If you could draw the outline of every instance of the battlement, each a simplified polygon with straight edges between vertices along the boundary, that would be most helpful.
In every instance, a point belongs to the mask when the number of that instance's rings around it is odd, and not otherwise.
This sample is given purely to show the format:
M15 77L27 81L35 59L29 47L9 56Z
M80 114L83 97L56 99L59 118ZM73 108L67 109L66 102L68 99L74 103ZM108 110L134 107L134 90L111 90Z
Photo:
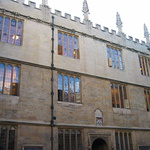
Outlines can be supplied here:
M104 26L103 29L101 25L97 24L94 27L93 24L90 20L84 20L84 18L82 22L80 18L75 16L72 20L72 18L71 14L66 13L63 15L62 16L62 12L58 10L55 10L53 14L51 11L51 8L48 6L44 4L41 4L37 9L36 3L32 1L28 1L27 5L26 3L25 5L25 0L9 0L5 0L5 1L1 3L4 3L5 6L5 3L7 1L8 4L8 1L10 1L16 3L16 5L22 5L22 6L24 10L28 8L33 12L35 13L31 13L29 10L29 13L26 10L26 14L28 13L28 16L41 20L46 22L50 22L49 16L55 15L53 16L57 17L61 17L63 19L67 19L68 21L75 22L79 25L84 26L85 26L85 29L87 25L91 30L97 30L97 33L100 33L102 36L103 38L103 34L106 35L106 33L109 37L109 35L117 38L117 39L119 38L125 40L132 45L132 46L136 44L136 45L143 46L147 47L146 43L144 41L140 41L140 40L136 38L134 40L132 36L128 36L128 39L124 33L121 34L121 35L116 32L116 31L111 29L111 30L107 27ZM42 12L48 16L43 19L42 16L38 15L39 17L38 19L37 16L33 16L37 13L36 12L39 12L40 15ZM16 7L16 12L19 11L18 13L23 14L23 10L21 13ZM10 11L14 11L14 9L10 9ZM89 33L84 33L87 34ZM11 5L13 5L12 3ZM37 11L35 12L33 11ZM77 30L76 28L75 30ZM94 36L96 36L95 34Z

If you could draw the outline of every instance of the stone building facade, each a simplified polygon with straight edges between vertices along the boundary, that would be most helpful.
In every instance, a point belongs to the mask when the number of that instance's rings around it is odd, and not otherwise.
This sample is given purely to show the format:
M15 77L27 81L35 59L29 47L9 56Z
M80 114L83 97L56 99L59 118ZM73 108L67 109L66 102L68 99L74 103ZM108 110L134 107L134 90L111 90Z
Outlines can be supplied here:
M98 24L94 27L92 23L88 18L88 11L84 12L86 16L82 23L78 17L71 18L69 14L62 16L60 11L56 10L52 13L45 0L39 8L36 8L34 3L30 1L28 5L24 4L24 0L0 0L0 150L50 150L52 141L55 150L146 150L150 149L150 56L149 45L143 41L141 42L137 39L133 40L132 36L127 38L121 30L121 25L118 33L105 27L103 29ZM51 66L52 59L51 55L52 45L52 16L54 16L54 71ZM54 99L54 115L56 118L52 129L51 119L52 113L51 100L52 94ZM54 95L51 93L52 89L52 71L54 76L53 87L54 91Z

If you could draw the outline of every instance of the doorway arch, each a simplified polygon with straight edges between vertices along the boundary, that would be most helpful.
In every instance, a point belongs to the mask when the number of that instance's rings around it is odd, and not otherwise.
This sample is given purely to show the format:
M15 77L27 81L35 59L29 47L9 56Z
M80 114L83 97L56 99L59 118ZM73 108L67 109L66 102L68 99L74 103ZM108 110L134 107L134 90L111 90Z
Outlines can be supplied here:
M92 150L108 150L108 147L106 143L103 139L99 138L95 140L92 145Z

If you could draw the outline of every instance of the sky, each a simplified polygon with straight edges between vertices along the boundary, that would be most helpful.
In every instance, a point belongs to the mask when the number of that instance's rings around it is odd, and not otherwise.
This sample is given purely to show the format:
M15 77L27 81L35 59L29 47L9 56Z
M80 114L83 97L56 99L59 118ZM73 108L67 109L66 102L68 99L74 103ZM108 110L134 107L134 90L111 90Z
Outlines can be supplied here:
M116 22L116 15L117 11L120 15L122 23L123 21L123 26L122 31L126 34L127 38L128 36L132 36L134 40L136 38L140 40L145 41L144 34L144 23L145 23L147 27L149 32L150 32L150 0L87 0L88 5L90 13L89 16L89 21L90 19L92 23L93 21L93 26L95 26L95 24L100 24L102 29L103 29L104 26L109 28L109 31L113 30L112 29L117 31ZM49 8L50 6L52 12L56 11L54 9L62 11L62 13L63 17L65 13L71 14L71 18L74 19L74 15L80 18L81 22L83 22L83 11L82 13L83 0L49 0ZM29 0L36 2L38 8L42 0ZM24 1L28 4L27 0Z

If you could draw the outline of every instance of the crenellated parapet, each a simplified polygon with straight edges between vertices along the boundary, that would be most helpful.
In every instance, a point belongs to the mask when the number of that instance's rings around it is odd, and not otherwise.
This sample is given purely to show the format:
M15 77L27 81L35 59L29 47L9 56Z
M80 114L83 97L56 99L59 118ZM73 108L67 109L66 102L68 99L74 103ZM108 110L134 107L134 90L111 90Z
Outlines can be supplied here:
M122 22L119 13L117 13L117 17L116 24L118 28L118 33L114 30L112 30L107 27L103 27L97 23L94 27L93 24L90 20L84 18L82 22L80 18L75 16L72 20L71 14L65 13L63 16L61 11L57 10L53 13L52 14L51 9L48 5L48 0L43 0L42 3L39 8L36 7L36 3L31 1L28 2L28 4L24 4L24 0L6 0L2 2L1 1L2 5L0 6L1 12L1 14L4 10L4 8L13 13L16 15L20 14L20 16L28 18L38 22L39 23L45 23L49 25L51 25L51 15L55 16L55 26L60 27L64 26L66 28L74 29L76 32L84 36L85 35L93 38L93 34L95 38L95 39L104 41L109 43L110 42L116 44L118 43L124 47L128 47L128 49L135 49L139 51L146 53L150 53L147 49L147 43L136 38L134 40L134 38L130 36L126 37L126 36L122 31ZM89 15L89 11L85 1L84 7L84 11L85 9L88 10L83 13L88 12ZM8 5L8 2L10 2L10 5Z

